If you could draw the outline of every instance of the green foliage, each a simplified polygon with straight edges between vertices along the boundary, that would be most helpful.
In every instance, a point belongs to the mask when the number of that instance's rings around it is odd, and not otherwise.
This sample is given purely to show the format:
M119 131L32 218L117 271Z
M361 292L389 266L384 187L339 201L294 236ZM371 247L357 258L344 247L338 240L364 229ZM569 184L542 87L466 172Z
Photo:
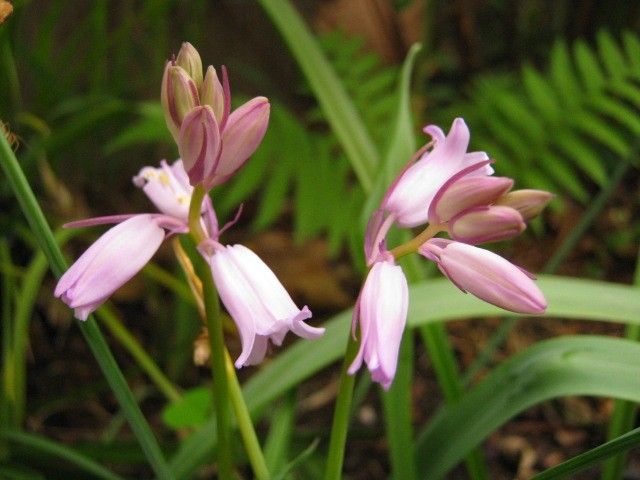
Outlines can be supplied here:
M457 116L462 109L472 128L474 145L490 153L491 157L496 159L498 171L516 178L521 185L552 190L586 204L593 184L604 185L614 163L622 161L631 161L630 156L640 134L640 38L636 33L626 32L621 45L607 31L601 31L597 36L596 48L589 47L582 39L575 42L571 48L562 40L557 41L551 50L549 65L544 73L529 65L525 65L519 76L493 74L481 76L475 82L467 105L456 105Z
M194 427L202 425L212 412L212 403L213 395L210 387L198 387L185 392L181 399L166 406L162 413L162 419L168 426L174 429L179 429L187 427Z

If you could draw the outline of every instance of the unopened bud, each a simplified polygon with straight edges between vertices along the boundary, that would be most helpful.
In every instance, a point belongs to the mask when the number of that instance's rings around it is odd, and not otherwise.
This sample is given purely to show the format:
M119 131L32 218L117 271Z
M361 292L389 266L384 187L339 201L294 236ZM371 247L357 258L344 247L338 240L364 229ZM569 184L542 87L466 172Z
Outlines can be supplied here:
M224 112L224 101L225 101L223 88L220 82L215 69L213 66L208 66L201 89L201 93L200 97L202 105L208 105L212 108L219 123L221 122Z
M199 105L199 97L196 85L193 80L183 68L172 64L168 62L165 68L162 84L161 95L161 100L167 125L175 140L178 141L180 131L183 119L192 109Z
M525 222L539 215L546 206L555 196L551 193L546 191L530 189L523 189L510 192L496 200L496 205L500 205L510 207L518 211L522 216Z
M196 87L200 89L203 82L203 69L200 56L196 49L189 43L184 42L176 58L175 63L178 66L182 67L192 79L195 83Z
M474 176L461 178L448 185L444 185L436 195L430 206L429 223L441 223L449 220L460 213L473 207L490 205L512 188L514 180L504 177L482 176Z
M195 186L202 183L207 178L212 175L217 166L221 145L219 128L213 110L208 106L199 106L190 111L184 119L179 135L178 146L181 157L191 185Z
M453 239L459 241L470 244L477 244L503 240L517 236L527 227L520 213L516 210L512 208L503 206L491 206L489 207L478 207L470 209L462 213L450 220L449 225L449 233Z
M223 149L214 176L208 183L209 188L220 184L227 180L241 168L249 157L254 153L265 135L269 120L270 106L268 99L264 97L255 97L231 113L224 129L222 136Z

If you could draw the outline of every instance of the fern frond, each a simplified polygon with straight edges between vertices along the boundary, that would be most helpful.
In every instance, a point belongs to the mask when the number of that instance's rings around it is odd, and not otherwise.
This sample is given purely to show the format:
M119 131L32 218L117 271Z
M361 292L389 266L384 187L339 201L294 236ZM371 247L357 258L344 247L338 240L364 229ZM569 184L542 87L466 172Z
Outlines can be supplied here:
M593 184L602 185L606 183L614 162L626 160L640 132L640 38L636 33L625 32L620 43L608 32L600 31L596 39L596 45L590 46L583 40L576 41L571 49L561 40L556 42L550 53L549 66L544 72L526 64L518 76L486 75L477 79L470 93L471 102L461 108L474 128L473 141L499 161L498 170L514 176L521 185L537 186L545 183L556 192L563 193L581 202L586 202Z

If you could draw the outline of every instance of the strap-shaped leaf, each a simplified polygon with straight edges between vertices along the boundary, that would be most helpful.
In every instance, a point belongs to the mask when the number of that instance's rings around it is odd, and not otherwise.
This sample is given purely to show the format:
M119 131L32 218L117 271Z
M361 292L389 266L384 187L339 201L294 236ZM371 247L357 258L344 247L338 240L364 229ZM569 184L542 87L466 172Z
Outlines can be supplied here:
M640 402L640 365L637 360L640 354L640 344L628 340L594 336L567 336L538 343L500 365L456 404L440 410L417 444L420 478L439 479L452 468L474 447L493 431L508 420L531 406L548 399L570 395L591 395L618 398Z
M243 388L243 393L252 416L256 418L276 399L295 385L308 378L338 359L344 351L344 346L350 327L351 309L337 315L325 323L326 331L323 337L314 341L296 341L249 380ZM640 324L640 293L637 288L611 283L543 275L538 281L548 300L549 306L546 317L555 317ZM506 314L503 310L481 301L470 295L465 295L443 278L419 283L410 288L409 326L418 326L426 323ZM215 445L215 421L212 419L185 441L171 461L172 472L179 478L184 478L207 459L207 455Z

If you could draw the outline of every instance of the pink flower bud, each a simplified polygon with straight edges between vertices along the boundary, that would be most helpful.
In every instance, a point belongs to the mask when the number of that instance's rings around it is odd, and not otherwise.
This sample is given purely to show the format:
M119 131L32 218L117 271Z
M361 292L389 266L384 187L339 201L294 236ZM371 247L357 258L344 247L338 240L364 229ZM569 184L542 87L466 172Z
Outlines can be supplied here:
M191 185L195 186L211 176L218 166L221 143L219 128L212 108L208 106L201 106L195 108L185 117L181 127L178 142L179 151Z
M453 218L449 222L449 234L455 240L471 244L476 244L503 240L517 236L527 227L519 212L513 208L501 206L491 206L489 207L476 207L465 211Z
M429 214L429 222L438 224L449 220L460 213L473 207L486 206L493 203L502 195L511 189L513 185L513 180L505 177L479 176L465 176L460 179L455 176L448 180L438 192L431 203Z
M268 99L264 97L255 97L231 113L222 134L222 150L218 164L213 176L207 178L207 187L209 188L223 183L235 174L255 151L265 135L269 120L270 106Z
M176 58L175 63L178 66L182 67L194 82L199 90L203 82L203 69L200 56L196 49L188 42L184 42Z
M347 372L352 375L361 367L363 360L367 365L373 380L381 384L384 389L389 389L396 372L398 353L407 316L408 304L408 285L402 269L391 260L383 260L375 262L368 275L354 309L353 318L353 330L359 324L361 338L359 351Z
M525 222L539 215L546 206L555 196L551 193L546 191L529 189L523 189L510 192L496 200L496 205L507 206L517 210L522 216Z
M177 143L180 131L184 117L194 108L199 105L199 96L197 87L194 81L184 69L167 61L162 82L161 95L161 100L167 125Z
M499 307L513 312L527 314L539 314L545 311L547 304L543 294L527 273L500 256L492 252L466 244L438 238L429 240L420 247L420 253L426 257L435 261L442 272L459 288L464 292L468 292L485 301Z
M201 89L201 93L200 97L202 105L209 105L213 110L220 125L223 119L225 104L225 96L223 87L219 80L215 68L210 65L207 69Z

